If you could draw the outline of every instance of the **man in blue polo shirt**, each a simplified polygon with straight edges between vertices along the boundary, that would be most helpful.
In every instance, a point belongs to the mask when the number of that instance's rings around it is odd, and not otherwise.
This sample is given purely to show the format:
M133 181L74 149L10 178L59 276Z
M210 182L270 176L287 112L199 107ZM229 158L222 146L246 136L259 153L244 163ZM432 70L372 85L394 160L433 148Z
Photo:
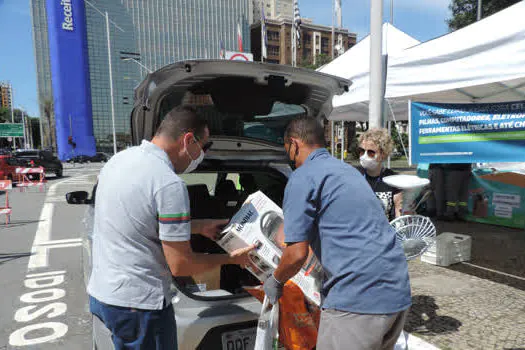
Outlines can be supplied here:
M313 249L325 270L326 276L322 289L322 312L317 347L322 350L339 349L365 350L382 349L392 349L403 327L411 299L407 264L401 246L396 242L395 235L388 222L379 201L360 173L352 167L332 157L324 147L324 129L315 118L301 117L290 122L285 134L285 147L293 166L297 167L288 181L283 204L286 247L279 266L271 277L265 282L264 289L272 304L276 303L282 294L283 284L297 273L307 258L309 245Z

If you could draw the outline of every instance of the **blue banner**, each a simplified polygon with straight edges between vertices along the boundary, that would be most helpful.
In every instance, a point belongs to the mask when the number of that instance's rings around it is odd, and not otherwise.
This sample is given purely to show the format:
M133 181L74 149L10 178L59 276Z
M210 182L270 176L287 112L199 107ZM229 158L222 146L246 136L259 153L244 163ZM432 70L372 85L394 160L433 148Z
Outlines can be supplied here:
M497 162L520 162L525 161L525 101L514 102L483 104L446 104L411 102L410 109L410 156L412 164L423 163L474 163Z
M85 5L83 0L46 0L47 15L52 86L53 90L58 156L61 160L66 160L75 155L86 155L93 156L96 152L95 140L93 132L92 108L90 87L85 10ZM67 142L70 135L77 148L73 151L72 145Z

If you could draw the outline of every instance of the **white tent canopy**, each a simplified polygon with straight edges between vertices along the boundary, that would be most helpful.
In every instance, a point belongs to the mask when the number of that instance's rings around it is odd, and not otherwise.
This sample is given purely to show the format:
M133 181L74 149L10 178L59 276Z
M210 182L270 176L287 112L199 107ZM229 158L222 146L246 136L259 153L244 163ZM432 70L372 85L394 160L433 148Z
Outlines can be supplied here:
M476 103L505 102L525 99L525 20L525 1L521 1L505 10L457 31L396 53L389 53L386 92L385 96L397 120L407 120L408 99L426 102L459 103ZM368 120L369 74L367 65L363 71L352 78L354 83L348 92L333 99L334 110L329 118L333 120ZM342 72L328 71L328 66L322 71L348 78L350 77Z
M370 36L367 36L346 52L331 62L318 69L322 73L330 74L350 79L354 79L364 73L368 73L370 68ZM384 52L390 54L395 54L400 52L407 48L420 44L420 42L388 23L383 24Z
M367 36L345 53L326 65L317 70L321 72L346 78L351 80L350 92L344 95L345 96L353 91L363 89L365 84L368 88L368 78L370 67L370 36ZM388 23L383 24L383 52L390 55L397 54L410 47L420 44L420 42ZM351 113L344 114L344 120L368 120L368 102L364 106L355 106ZM334 118L334 113L338 114L337 112L333 112L329 119L341 120L342 118Z

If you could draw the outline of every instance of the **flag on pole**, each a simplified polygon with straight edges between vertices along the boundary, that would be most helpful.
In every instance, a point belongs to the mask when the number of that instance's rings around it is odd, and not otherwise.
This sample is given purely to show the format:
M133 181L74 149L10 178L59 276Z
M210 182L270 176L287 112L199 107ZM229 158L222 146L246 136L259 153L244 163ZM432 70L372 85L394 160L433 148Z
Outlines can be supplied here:
M267 35L266 20L264 12L264 5L265 4L261 3L261 44L262 42L261 54L262 60L267 59Z
M335 0L335 9L336 23L338 28L342 28L342 11L341 0Z
M243 40L241 28L240 22L239 24L238 22L237 31L238 48L240 52L243 52Z
M219 56L221 59L225 59L225 49L223 40L221 38L220 43L220 47Z
M301 36L300 34L301 18L299 10L298 0L294 0L294 16L293 29L295 32L295 40L296 38L297 47L300 47L300 42Z

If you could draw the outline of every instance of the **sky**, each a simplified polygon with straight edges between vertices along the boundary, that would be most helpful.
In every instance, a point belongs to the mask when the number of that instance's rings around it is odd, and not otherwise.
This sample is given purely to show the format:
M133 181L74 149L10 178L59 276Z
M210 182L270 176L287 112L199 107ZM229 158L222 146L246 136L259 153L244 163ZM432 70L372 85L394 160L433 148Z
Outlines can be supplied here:
M38 109L35 62L33 48L30 9L30 0L0 0L0 33L4 33L0 53L0 81L9 81L13 86L14 93L13 97L15 107L25 109L31 116L39 117ZM445 21L450 15L448 8L450 0L394 0L394 25L401 30L422 42L429 40L447 33L448 29ZM342 0L343 18L343 26L353 32L358 34L358 40L369 34L370 10L370 0ZM332 25L332 0L299 0L301 16L311 18L316 24ZM390 8L391 0L385 0L384 11L384 21L389 21Z

